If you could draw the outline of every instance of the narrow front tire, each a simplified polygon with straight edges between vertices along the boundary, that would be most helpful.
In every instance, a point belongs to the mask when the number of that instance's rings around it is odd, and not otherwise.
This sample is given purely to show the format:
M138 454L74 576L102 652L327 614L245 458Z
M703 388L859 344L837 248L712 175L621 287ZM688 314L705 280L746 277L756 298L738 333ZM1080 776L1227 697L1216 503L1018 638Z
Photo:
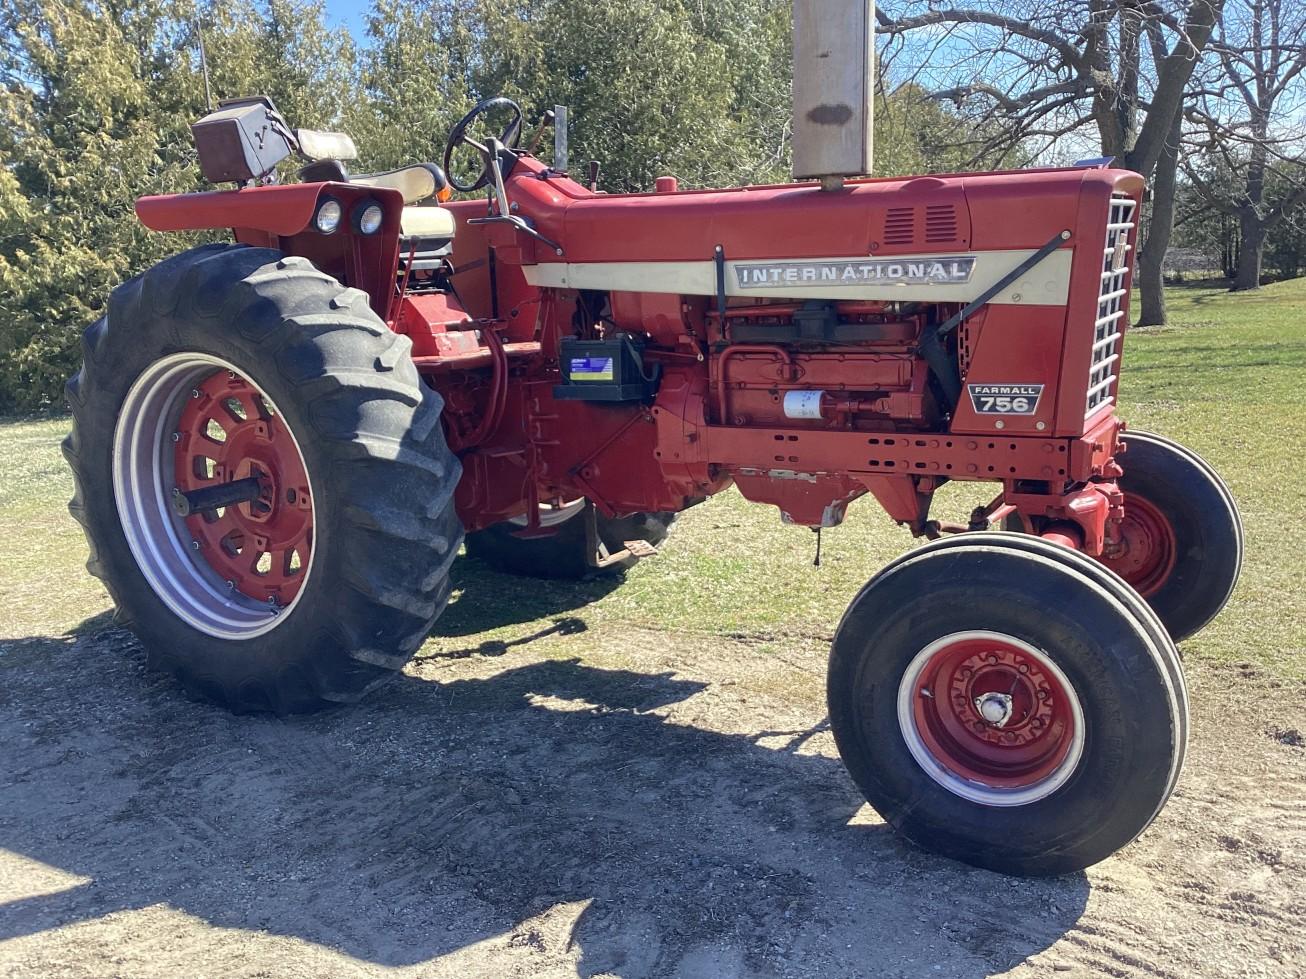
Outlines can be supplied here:
M828 696L832 732L848 770L873 807L894 827L927 850L1010 875L1049 875L1077 871L1103 859L1135 838L1154 818L1172 789L1182 757L1186 706L1177 694L1165 659L1174 649L1099 583L1057 558L976 542L909 555L874 578L855 599L837 630L830 661Z

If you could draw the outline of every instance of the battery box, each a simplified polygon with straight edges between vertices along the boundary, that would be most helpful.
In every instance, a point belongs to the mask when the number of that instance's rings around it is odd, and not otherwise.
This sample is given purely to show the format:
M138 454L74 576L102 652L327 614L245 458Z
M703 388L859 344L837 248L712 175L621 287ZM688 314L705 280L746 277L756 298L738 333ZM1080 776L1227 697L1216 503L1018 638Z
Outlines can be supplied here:
M661 373L661 365L653 365L652 370L647 370L643 361L643 343L630 334L617 333L599 340L583 340L564 337L560 342L560 361L563 383L554 387L555 399L609 402L650 401L655 396Z

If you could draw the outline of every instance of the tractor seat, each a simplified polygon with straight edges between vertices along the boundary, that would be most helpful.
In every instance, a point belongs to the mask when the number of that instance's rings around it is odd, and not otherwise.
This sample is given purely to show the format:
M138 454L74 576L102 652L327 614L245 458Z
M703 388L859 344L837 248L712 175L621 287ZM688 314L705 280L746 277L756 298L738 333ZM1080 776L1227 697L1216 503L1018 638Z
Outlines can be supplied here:
M316 160L300 170L300 177L306 181L335 181L398 190L403 196L405 205L414 205L436 196L449 186L443 170L435 164L426 163L410 165L381 173L350 175L339 160ZM455 236L455 222L452 213L437 205L429 206L404 206L401 220L401 239L435 240L445 244Z
M312 161L299 171L300 178L306 182L345 182L374 187L397 190L402 194L405 204L414 204L435 196L449 186L442 168L432 163L414 164L383 172L368 174L349 174L341 161L332 159Z
M398 190L403 195L405 204L414 204L432 197L448 186L444 173L437 165L428 163L410 165L379 173L348 175L347 182L368 186Z
M453 213L439 205L429 206L407 206L403 208L401 220L401 239L442 240L446 241L454 237L456 224Z

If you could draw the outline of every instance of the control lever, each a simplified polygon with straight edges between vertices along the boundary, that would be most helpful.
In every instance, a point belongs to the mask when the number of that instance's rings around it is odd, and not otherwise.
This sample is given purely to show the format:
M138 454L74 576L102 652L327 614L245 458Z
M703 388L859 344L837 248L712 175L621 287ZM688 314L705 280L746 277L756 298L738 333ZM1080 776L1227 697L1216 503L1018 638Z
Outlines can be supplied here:
M487 141L487 161L490 169L492 186L491 203L498 207L498 213L482 218L469 218L467 224L476 224L505 223L548 246L560 258L564 253L561 245L549 239L538 232L522 217L511 214L511 208L507 198L500 160L500 154L504 147L498 139L492 138Z
M555 112L552 108L544 112L539 125L532 135L526 147L526 152L533 155L541 142L544 132L555 121Z

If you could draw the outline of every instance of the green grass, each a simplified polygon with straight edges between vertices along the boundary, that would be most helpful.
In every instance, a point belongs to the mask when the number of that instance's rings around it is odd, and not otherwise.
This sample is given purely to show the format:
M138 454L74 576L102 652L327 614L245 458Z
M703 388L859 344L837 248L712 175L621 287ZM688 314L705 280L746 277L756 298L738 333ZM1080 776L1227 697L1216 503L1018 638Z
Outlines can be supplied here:
M1281 677L1306 676L1306 470L1306 393L1306 279L1272 285L1254 295L1232 295L1215 286L1176 287L1170 295L1174 325L1128 335L1121 404L1131 426L1170 436L1198 451L1224 475L1241 507L1249 540L1242 580L1231 604L1212 626L1185 644L1186 656L1210 661L1248 663ZM825 643L847 604L876 569L915 542L866 497L851 506L846 524L824 534L821 568L812 568L816 537L808 530L782 525L774 509L748 503L732 491L684 514L664 553L637 566L620 588L596 582L553 586L497 575L464 560L455 568L456 598L427 649L489 651L565 624L545 645L559 654L580 652L606 636L618 641L624 628L703 635L705 656L712 636L755 642L759 651ZM0 422L0 638L58 634L108 607L104 590L83 571L84 543L64 507L72 487L58 448L67 420ZM953 484L939 499L940 515L959 518L992 493L987 485ZM577 617L588 627L583 634L573 631Z

